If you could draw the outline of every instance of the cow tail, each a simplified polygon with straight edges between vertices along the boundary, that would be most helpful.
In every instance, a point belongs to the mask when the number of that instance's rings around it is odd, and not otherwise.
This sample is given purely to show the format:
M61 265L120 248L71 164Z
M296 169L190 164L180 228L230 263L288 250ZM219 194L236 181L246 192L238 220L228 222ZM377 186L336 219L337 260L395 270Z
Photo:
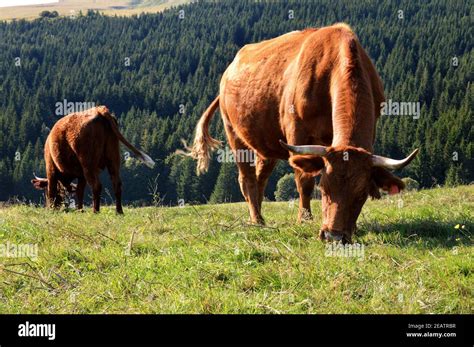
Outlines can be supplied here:
M187 148L189 152L185 153L181 151L178 152L191 157L197 161L197 173L198 175L207 171L209 166L211 152L220 146L221 142L211 137L209 133L209 124L215 112L219 105L219 96L217 96L203 114L200 119L196 127L196 131L193 144L191 148Z
M108 120L113 131L119 140L121 142L135 154L138 158L140 160L146 165L151 168L153 168L155 164L151 157L144 152L138 149L131 144L125 138L119 131L116 119L109 113L108 109L104 106L99 106L99 114L104 117Z

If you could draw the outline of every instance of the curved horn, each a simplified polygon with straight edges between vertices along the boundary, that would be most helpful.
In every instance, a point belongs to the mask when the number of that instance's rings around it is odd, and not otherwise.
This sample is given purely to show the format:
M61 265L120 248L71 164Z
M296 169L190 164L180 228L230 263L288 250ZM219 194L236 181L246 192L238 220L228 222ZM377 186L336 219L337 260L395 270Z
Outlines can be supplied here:
M301 154L309 154L319 156L324 156L327 152L326 148L325 146L317 145L305 145L297 146L289 145L284 142L280 139L279 141L282 147L294 153Z
M419 150L420 149L415 149L410 155L403 159L399 160L397 160L385 157L374 155L372 155L372 162L373 166L381 167L392 170L400 169L404 167L410 163L416 156Z
M40 180L43 179L37 176L36 175L34 171L33 174L35 178L36 179Z

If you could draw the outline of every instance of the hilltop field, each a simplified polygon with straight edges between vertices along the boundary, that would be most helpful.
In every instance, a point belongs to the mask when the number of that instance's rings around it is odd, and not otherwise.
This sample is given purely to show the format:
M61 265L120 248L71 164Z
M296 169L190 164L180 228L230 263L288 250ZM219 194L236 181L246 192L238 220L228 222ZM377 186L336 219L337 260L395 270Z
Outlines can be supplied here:
M125 216L117 216L112 207L105 207L100 214L93 215L89 208L83 213L71 211L53 211L26 205L4 206L0 208L0 245L36 245L36 257L22 258L0 257L0 313L472 313L474 309L473 281L474 251L472 240L474 213L474 185L451 188L440 188L404 194L400 197L367 202L358 221L358 231L355 241L359 246L357 255L344 256L317 239L317 232L320 221L320 201L313 201L314 222L296 224L297 203L281 202L264 202L265 228L247 224L248 213L244 203L174 207L125 208Z
M191 2L191 0L61 0L57 3L52 3L40 5L19 6L9 7L0 7L0 20L27 19L37 19L42 11L57 11L60 16L67 16L78 15L81 10L84 14L90 9L98 11L105 15L114 16L125 16L138 15L142 13L153 13L160 12L171 7Z

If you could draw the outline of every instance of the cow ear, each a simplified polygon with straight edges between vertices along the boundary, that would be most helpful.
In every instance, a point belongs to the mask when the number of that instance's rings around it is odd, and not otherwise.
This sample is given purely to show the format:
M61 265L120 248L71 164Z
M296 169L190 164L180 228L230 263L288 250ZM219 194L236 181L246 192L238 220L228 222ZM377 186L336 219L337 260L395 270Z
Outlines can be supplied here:
M372 178L376 185L378 187L382 189L392 195L399 193L405 186L404 182L399 178L387 170L381 167L372 167Z
M33 184L34 188L38 190L42 190L46 188L48 184L48 180L46 179L32 179L31 182Z
M317 176L324 167L324 161L321 157L317 156L309 155L295 155L290 158L289 162L292 167L299 170L304 172L313 176Z

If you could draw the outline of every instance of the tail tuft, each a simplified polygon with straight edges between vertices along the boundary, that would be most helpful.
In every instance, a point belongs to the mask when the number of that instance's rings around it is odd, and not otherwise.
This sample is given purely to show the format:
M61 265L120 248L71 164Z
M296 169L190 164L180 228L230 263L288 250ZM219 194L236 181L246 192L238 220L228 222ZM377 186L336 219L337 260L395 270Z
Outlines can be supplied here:
M196 127L196 135L192 147L188 147L184 141L182 141L187 152L180 150L175 153L185 155L197 160L197 175L207 172L210 161L211 152L221 146L221 141L212 138L209 133L209 124L212 117L219 104L219 97L217 97L211 104L200 119Z
M195 139L192 146L190 155L193 159L197 160L197 175L207 172L209 167L211 152L220 147L222 142L211 137L207 131L203 132L199 125L198 126Z
M154 168L155 164L151 157L144 152L140 150L137 151L140 153L139 158L144 164L150 168Z

